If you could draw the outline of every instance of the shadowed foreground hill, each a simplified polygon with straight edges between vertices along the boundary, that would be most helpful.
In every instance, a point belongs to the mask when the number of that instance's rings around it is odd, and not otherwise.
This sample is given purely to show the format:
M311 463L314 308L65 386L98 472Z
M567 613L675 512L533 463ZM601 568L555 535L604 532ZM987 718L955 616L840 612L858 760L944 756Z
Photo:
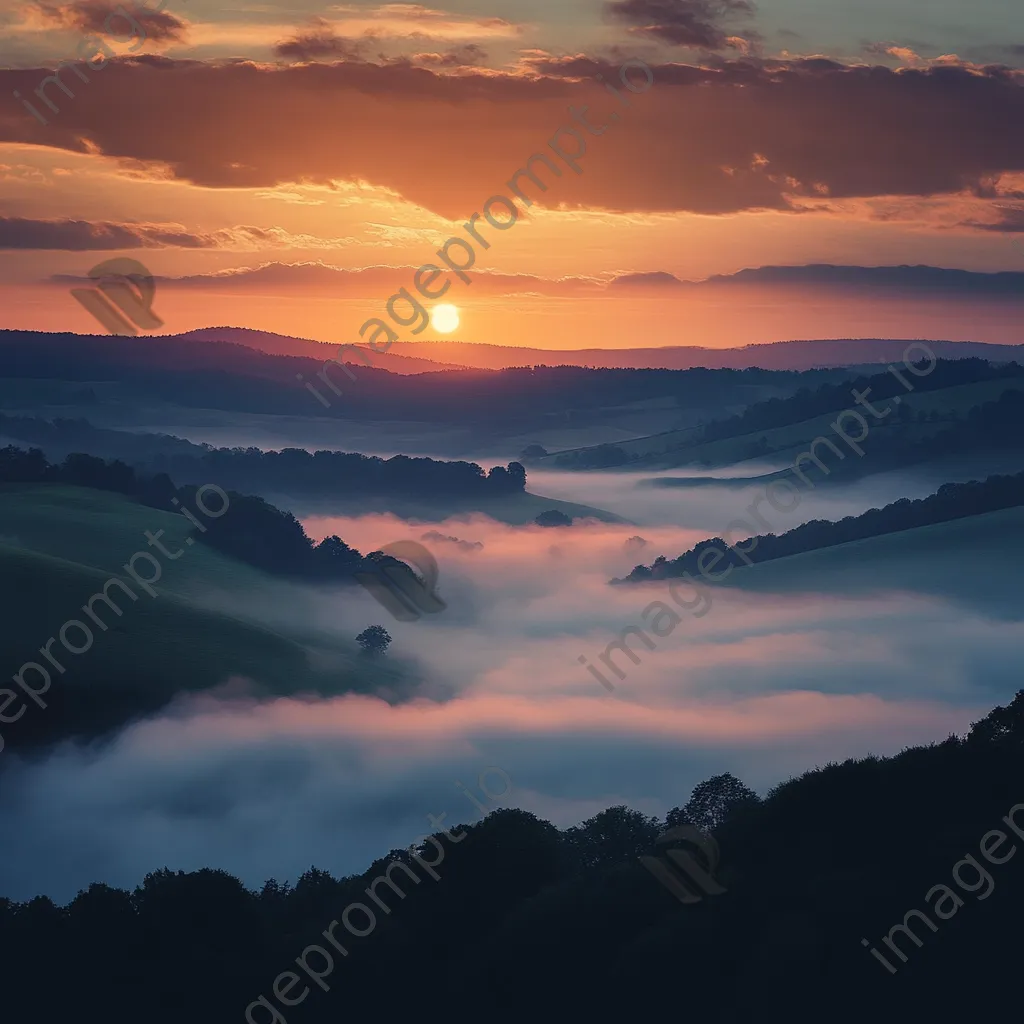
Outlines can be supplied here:
M1021 690L1009 708L997 708L963 737L883 758L832 764L780 785L759 802L727 775L703 783L667 820L713 828L722 853L717 875L726 892L682 905L636 861L650 848L661 822L624 808L612 808L565 833L521 810L496 811L478 825L453 828L434 882L393 871L398 888L376 887L387 907L371 935L359 939L336 927L347 951L328 973L314 953L307 961L324 976L321 988L301 971L297 984L282 975L352 902L371 903L366 889L388 864L381 859L362 876L339 879L311 868L293 888L270 881L257 894L221 871L151 874L132 894L96 884L62 909L43 897L21 905L0 900L0 956L13 983L5 995L6 1020L69 1021L94 1007L112 1024L242 1021L255 999L251 1021L335 1022L357 1012L365 1020L397 1022L459 1005L470 1019L542 1022L628 1020L660 1014L739 1024L763 1019L816 1022L976 1020L979 1001L991 1015L1016 1010L1020 922L1024 907L1024 858L1015 854L1024 837L1024 694ZM888 954L893 974L861 945L862 937ZM281 990L300 1003L286 1007L272 994L276 977ZM350 918L360 930L366 920L359 911ZM882 944L891 935L899 955ZM1001 820L1013 810L1016 827Z

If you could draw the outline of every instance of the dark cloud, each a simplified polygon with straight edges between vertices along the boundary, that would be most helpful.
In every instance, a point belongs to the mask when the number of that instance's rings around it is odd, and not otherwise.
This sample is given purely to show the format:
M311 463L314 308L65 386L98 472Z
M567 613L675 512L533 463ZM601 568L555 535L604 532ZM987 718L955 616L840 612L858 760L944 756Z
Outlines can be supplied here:
M40 220L12 217L0 218L0 249L13 250L66 250L70 251L113 250L171 246L187 248L210 248L214 243L211 238L161 226L75 220Z
M172 247L189 249L208 248L273 248L303 243L301 239L275 228L266 229L253 226L239 226L206 233L191 233L178 225L125 223L60 219L47 220L0 216L0 250L47 250L90 251Z
M277 56L298 61L313 61L323 59L358 60L364 52L366 42L340 36L335 33L329 22L317 16L311 20L311 28L275 45L273 49Z
M418 53L411 58L413 62L424 66L443 67L473 66L482 64L487 58L487 52L481 47L475 44L467 44L443 53L432 52Z
M187 28L185 22L165 11L148 10L144 5L132 3L127 8L114 0L79 0L62 6L39 2L38 7L47 18L64 27L75 29L85 34L109 35L115 38L131 34L130 22L122 12L127 10L129 15L141 26L147 38L157 42L185 42Z
M736 15L751 15L756 7L748 0L612 0L605 5L606 14L613 20L629 24L633 31L670 44L707 50L720 50L728 47L741 48L734 33L724 29L723 22ZM747 38L755 38L755 33L746 32Z
M992 189L1003 174L1024 171L1024 76L1004 67L844 65L826 58L756 60L712 58L702 64L653 64L653 84L610 124L616 103L595 76L616 82L619 70L612 61L532 53L516 72L465 68L457 76L403 63L260 65L249 62L176 61L152 56L114 59L82 84L68 68L61 74L75 98L50 85L46 93L60 108L44 127L15 100L0 109L0 139L153 163L163 173L207 187L260 188L293 182L363 181L382 186L446 217L463 219L500 191L531 154L544 150L560 126L572 124L567 108L588 106L591 124L610 123L600 137L576 129L587 147L578 176L563 165L559 177L545 170L548 191L532 190L538 204L642 212L683 211L717 214L756 209L792 210L808 197L820 202L862 197L923 197ZM50 71L0 69L0 87L30 97Z
M967 221L964 225L981 230L1000 233L1015 234L1024 232L1024 206L1007 206L998 203L993 204L999 211L999 219L994 222L980 222L975 220ZM1018 194L1016 198L1024 198L1024 196Z

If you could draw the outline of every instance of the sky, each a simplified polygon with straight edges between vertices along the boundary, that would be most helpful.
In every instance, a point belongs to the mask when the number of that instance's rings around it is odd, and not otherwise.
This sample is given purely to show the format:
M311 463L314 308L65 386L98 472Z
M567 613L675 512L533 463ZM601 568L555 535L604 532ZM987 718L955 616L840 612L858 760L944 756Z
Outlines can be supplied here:
M96 324L70 296L67 281L116 256L139 260L156 278L164 333L221 325L257 327L327 341L350 342L390 298L378 268L395 269L411 289L418 266L441 265L433 287L461 312L455 340L560 347L743 343L853 334L937 337L945 316L914 330L928 303L886 310L869 322L808 289L766 325L758 297L740 297L745 315L719 329L720 312L681 294L595 300L561 293L566 279L601 285L626 274L661 272L694 282L768 264L931 265L985 272L1024 268L1024 10L1010 0L914 2L814 0L610 0L551 4L460 0L438 8L415 4L214 4L196 0L154 0L120 9L110 0L0 2L0 327L87 331ZM953 337L1009 341L1006 319L968 302ZM508 188L513 175L536 153L541 185L520 177L521 198ZM480 287L490 273L512 281L503 288ZM441 337L431 325L401 340ZM36 90L61 61L60 78Z

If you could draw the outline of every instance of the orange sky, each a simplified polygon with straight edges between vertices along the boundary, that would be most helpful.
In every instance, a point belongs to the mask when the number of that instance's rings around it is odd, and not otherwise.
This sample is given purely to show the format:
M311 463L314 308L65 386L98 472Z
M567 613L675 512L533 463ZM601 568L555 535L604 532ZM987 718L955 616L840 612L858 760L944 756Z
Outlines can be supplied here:
M438 261L437 251L495 196L512 196L508 181L532 154L543 153L551 165L536 164L548 191L519 179L533 205L518 201L517 223L504 230L478 217L473 270L532 277L526 289L452 275L444 299L462 310L458 340L560 347L684 344L726 345L804 337L886 335L1016 340L1016 313L981 302L888 297L870 302L813 291L782 295L744 289L727 297L565 291L557 281L663 271L689 281L766 265L931 265L983 271L1024 270L1021 201L1024 196L1024 74L1012 69L1012 48L966 39L955 57L956 39L925 54L889 38L894 26L881 18L873 35L887 42L851 48L852 31L822 23L820 57L797 57L781 43L794 37L783 0L736 22L711 0L676 0L678 21L652 28L624 0L548 15L531 3L518 18L504 6L484 3L444 10L400 3L236 13L230 22L194 1L125 21L107 0L51 5L0 1L7 61L0 119L0 293L3 327L90 331L96 325L52 275L83 277L94 264L120 255L139 260L159 279L157 309L170 333L210 325L247 326L333 341L354 341L364 320L380 315L395 285L369 273L361 284L283 274L254 288L208 280L222 271L312 263L347 271L380 266L401 268L411 288L413 268ZM85 83L66 65L58 85L35 94L48 69L75 53L95 55ZM630 93L619 76L623 61L632 61ZM570 22L586 49L568 49ZM437 338L429 328L402 340ZM506 219L500 198L490 208Z

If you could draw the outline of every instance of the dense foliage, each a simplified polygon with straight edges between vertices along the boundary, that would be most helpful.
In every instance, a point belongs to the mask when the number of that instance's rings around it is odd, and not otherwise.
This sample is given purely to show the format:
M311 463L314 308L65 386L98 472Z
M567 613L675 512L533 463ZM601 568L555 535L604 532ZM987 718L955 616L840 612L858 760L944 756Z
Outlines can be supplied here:
M497 1024L692 1018L721 1024L744 1024L765 1019L834 1024L974 1020L980 999L990 1016L1015 1010L1020 921L1024 908L1024 859L993 866L978 853L984 836L994 828L1009 836L999 856L1021 840L1001 819L1024 798L1024 692L1008 708L998 708L966 735L895 756L834 763L781 784L759 801L728 774L706 782L664 821L618 805L564 832L523 810L498 810L476 825L450 826L459 843L437 836L447 851L436 880L411 883L396 870L404 899L382 886L389 910L366 939L337 930L349 949L321 990L299 970L306 999L281 1013L287 1024L317 1024L352 1018L390 1022L458 1012ZM14 1022L88 1020L97 1015L110 1024L220 1024L245 1021L245 1009L262 993L274 1001L272 983L354 901L367 901L366 888L394 859L412 864L406 852L394 851L359 875L340 878L312 867L293 885L271 880L254 892L222 870L154 871L132 892L94 884L63 908L42 896L21 904L0 899L0 955L10 982L4 996L5 1019ZM680 904L638 863L664 824L685 821L712 826L722 856L716 876L726 891L690 905ZM896 933L907 960L894 977L860 944L863 936L876 948L912 907L935 915L924 894L940 883L959 893L961 907L932 932L918 923L919 947ZM970 853L989 870L995 887L983 901L975 870L962 859Z
M944 483L935 494L916 500L902 498L880 509L874 508L857 517L849 516L838 522L812 520L781 535L758 535L756 545L749 541L742 541L748 561L757 563L853 541L956 519L1024 504L1024 472L1009 476L991 476L983 482ZM621 582L639 582L700 574L699 561L704 552L710 550L728 551L727 541L717 537L702 541L672 561L661 555L649 566L639 565ZM746 563L734 556L718 565L708 559L712 576L725 570L730 563L738 567Z

